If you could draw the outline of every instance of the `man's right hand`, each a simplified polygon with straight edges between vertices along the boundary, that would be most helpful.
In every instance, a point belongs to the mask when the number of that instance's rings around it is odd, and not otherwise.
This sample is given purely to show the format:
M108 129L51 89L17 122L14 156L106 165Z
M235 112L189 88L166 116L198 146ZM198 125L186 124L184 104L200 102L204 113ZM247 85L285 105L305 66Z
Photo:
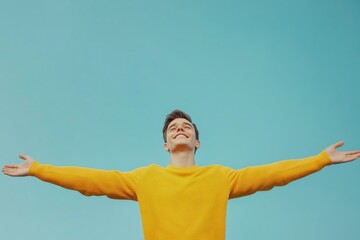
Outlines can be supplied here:
M29 156L28 156L21 154L18 156L25 161L23 164L6 165L2 168L2 172L7 175L12 176L28 176L28 173L31 165L34 160Z

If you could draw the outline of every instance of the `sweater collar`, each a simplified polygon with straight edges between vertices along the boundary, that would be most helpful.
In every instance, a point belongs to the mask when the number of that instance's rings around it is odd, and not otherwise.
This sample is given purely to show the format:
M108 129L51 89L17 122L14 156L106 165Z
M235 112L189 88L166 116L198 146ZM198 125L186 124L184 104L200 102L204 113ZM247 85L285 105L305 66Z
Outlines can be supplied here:
M181 171L190 171L198 168L200 167L196 164L192 166L188 167L177 167L173 165L169 164L168 164L166 168L169 169Z

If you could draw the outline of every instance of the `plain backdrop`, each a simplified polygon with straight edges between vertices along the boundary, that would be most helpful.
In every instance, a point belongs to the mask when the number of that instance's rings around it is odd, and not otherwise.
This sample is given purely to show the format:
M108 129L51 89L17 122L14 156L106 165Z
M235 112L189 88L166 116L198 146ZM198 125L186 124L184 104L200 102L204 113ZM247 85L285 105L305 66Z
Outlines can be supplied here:
M341 140L347 143L340 150L360 150L360 95L360 2L351 0L325 1L186 1L68 1L41 0L33 1L8 1L0 0L0 164L21 163L18 154L26 154L43 163L65 166L69 165L125 171L155 163L166 167L170 156L164 150L161 130L164 119L169 112L177 108L188 112L199 127L201 146L196 155L196 161L201 166L217 164L236 168L316 155L329 145ZM315 174L280 188L229 201L227 220L227 239L328 240L359 239L360 161L342 165L330 166ZM20 240L143 239L140 214L137 203L132 201L114 200L104 197L90 197L43 182L33 177L13 178L0 174L0 239Z

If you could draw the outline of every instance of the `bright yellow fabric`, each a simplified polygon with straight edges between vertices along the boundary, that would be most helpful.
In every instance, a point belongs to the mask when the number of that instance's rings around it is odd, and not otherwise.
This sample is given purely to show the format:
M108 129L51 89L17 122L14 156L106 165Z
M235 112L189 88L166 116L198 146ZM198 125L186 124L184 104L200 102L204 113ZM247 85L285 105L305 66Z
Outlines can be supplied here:
M319 170L331 163L328 154L324 151L318 155L303 159L281 161L276 163L236 170L218 165L200 167L196 165L188 168L179 168L169 165L165 168L153 164L130 172L108 171L74 167L57 167L49 165L44 165L34 161L28 174L43 180L69 189L76 190L87 196L94 195L105 195L111 198L135 200L139 202L142 218L145 240L225 240L225 223L227 202L229 198L235 198L251 194L257 191L269 190L275 186L281 186Z

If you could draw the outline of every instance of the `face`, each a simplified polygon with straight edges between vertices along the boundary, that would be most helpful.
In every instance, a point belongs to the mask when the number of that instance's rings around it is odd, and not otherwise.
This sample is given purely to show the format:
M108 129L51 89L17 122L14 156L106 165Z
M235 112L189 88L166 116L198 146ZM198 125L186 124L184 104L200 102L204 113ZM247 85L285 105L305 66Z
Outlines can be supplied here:
M200 146L200 142L196 139L196 135L195 130L192 124L187 120L183 118L178 118L170 122L170 123L167 129L167 141L164 145L165 150L168 151L172 152L178 150L191 150L195 151L195 148L199 148Z

